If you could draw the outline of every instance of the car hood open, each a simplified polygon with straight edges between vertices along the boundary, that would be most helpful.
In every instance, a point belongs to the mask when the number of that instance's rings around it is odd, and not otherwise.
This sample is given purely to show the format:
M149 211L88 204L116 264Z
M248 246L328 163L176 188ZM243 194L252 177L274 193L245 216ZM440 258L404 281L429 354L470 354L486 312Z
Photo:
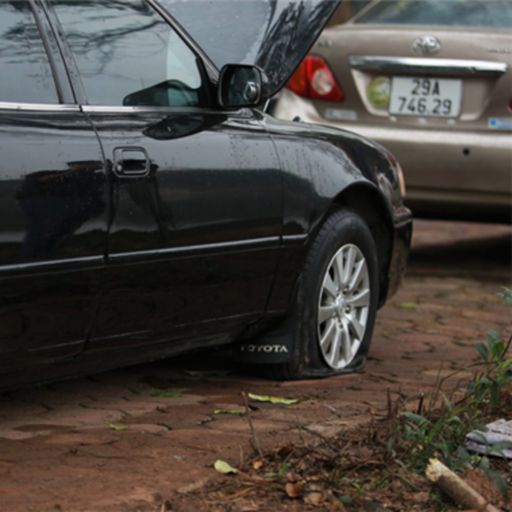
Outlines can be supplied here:
M208 55L219 70L225 64L254 64L264 69L270 81L270 96L274 95L286 83L317 38L341 0L159 0L159 4L168 11Z

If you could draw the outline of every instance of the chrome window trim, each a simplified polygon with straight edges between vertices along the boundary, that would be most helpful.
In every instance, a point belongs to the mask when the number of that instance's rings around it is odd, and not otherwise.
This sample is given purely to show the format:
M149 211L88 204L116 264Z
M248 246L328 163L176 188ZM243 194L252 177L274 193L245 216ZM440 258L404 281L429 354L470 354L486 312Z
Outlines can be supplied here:
M0 110L27 111L57 112L80 112L80 108L78 105L66 104L46 104L30 103L8 102L4 102L0 101Z
M244 108L233 110L229 110L217 109L209 107L203 107L191 106L187 107L159 106L136 106L82 105L81 109L84 113L97 114L132 114L147 113L170 114L197 114L204 115L208 114L229 115L238 115L244 117L248 117L252 109Z
M507 64L502 62L459 59L420 58L408 57L372 56L349 56L349 64L351 68L364 71L372 71L396 73L426 73L441 75L450 75L454 74L468 76L475 76L490 75L494 76L504 74L508 68Z
M165 106L160 107L156 106L111 106L107 105L103 106L99 105L83 105L81 108L84 113L136 113L149 112L147 113L156 112L175 112L179 109L176 108ZM183 107L182 110L189 113L191 109Z
M65 104L45 104L12 102L4 102L0 101L0 110L30 111L67 112L101 113L106 114L139 113L203 113L230 114L230 115L243 113L247 108L226 111L209 108L194 107L146 106L111 106L91 105Z

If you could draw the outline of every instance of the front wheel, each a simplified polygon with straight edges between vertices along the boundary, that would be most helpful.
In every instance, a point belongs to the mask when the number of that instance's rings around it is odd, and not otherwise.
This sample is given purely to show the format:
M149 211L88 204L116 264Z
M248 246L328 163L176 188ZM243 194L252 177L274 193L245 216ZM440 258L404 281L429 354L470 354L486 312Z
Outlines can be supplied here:
M366 333L370 314L370 274L368 262L359 246L352 243L346 243L340 247L331 259L325 270L320 290L317 311L317 326L316 341L324 363L330 368L338 370L347 368L353 361L361 348Z
M288 379L330 375L351 371L362 366L370 344L376 315L379 293L378 258L376 245L368 226L360 216L350 210L339 210L332 214L324 223L310 249L299 281L289 325L293 332L293 347L290 361L284 364L274 365L271 371L275 377Z

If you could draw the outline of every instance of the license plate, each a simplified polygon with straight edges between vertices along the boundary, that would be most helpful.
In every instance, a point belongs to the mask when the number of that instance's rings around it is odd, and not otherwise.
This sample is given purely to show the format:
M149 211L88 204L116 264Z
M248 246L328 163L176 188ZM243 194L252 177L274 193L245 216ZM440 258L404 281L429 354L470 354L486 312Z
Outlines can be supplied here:
M422 77L393 77L392 81L391 96L389 111L390 114L401 115L439 117L453 118L458 116L460 112L462 95L462 80L454 79L426 78Z

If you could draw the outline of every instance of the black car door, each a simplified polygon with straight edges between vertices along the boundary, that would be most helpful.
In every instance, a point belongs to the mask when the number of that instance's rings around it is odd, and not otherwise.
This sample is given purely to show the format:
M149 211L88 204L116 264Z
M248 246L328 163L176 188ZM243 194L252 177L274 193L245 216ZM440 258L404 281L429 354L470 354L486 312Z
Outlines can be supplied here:
M281 230L282 190L279 166L272 142L254 113L249 110L229 113L212 110L212 89L199 56L151 3L142 0L110 1L53 0L51 4L63 39L71 50L81 82L75 87L83 92L84 109L97 129L109 165L113 204L109 228L107 290L95 330L95 347L109 347L116 343L135 344L173 338L226 335L226 340L242 326L262 315L271 286L277 261Z
M0 329L0 366L2 370L14 369L12 360L34 363L69 357L81 351L91 326L98 295L97 281L104 259L106 244L106 181L101 147L90 122L74 102L63 64L44 15L31 1L0 1Z

